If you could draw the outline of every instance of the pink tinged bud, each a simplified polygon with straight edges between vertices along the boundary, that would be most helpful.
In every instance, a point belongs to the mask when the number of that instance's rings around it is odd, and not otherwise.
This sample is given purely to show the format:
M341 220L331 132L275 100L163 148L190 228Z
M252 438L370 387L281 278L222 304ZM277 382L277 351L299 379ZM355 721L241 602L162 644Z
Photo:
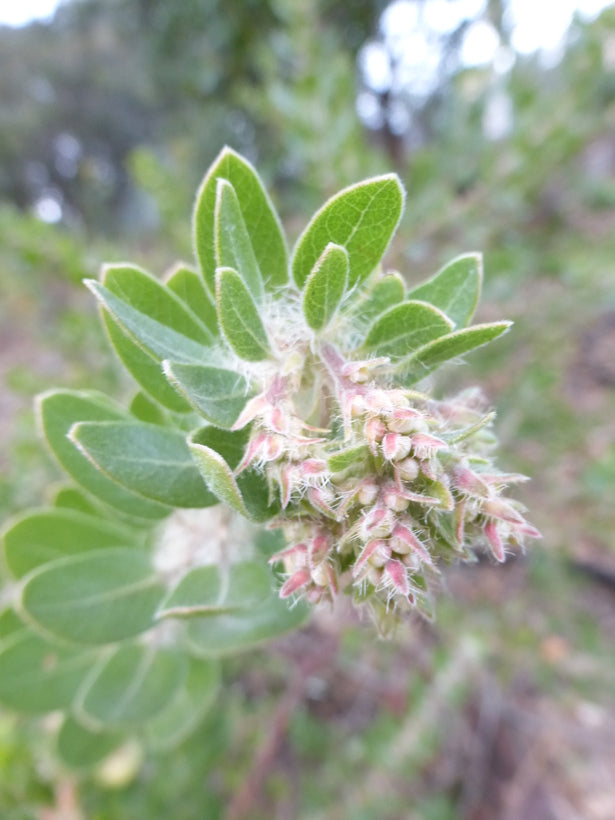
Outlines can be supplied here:
M370 418L366 423L364 427L364 435L370 443L375 442L381 442L387 431L387 427L381 419L377 418Z
M484 527L484 532L494 556L499 562L505 562L505 554L503 544L498 531L497 523L493 521L488 521Z
M404 487L400 489L398 486L398 491L401 496L411 502L429 506L437 506L442 504L441 500L435 497L411 491Z
M530 480L529 477L518 473L511 473L493 474L481 473L480 478L487 484L491 486L502 487L512 484L524 483Z
M385 459L392 461L397 461L405 459L408 455L412 446L412 442L409 438L397 433L387 433L384 437L382 443L382 448Z
M390 581L397 592L406 597L410 594L410 587L406 568L398 559L391 559L386 564L384 568L384 573Z
M327 472L327 465L324 460L315 458L309 458L304 460L298 465L300 474L307 478L319 477L323 475Z
M408 457L396 463L395 468L395 476L398 483L405 481L412 482L418 477L419 471L419 465L415 459Z
M270 402L265 393L263 393L249 400L240 414L236 421L231 428L231 430L238 430L243 428L258 416L263 415L270 406Z
M393 514L390 510L383 507L379 507L371 510L364 518L361 523L361 534L365 540L384 537L390 535L395 525L395 518Z
M294 465L287 464L282 467L279 480L280 484L281 505L284 510L290 502L293 486L293 479Z
M514 531L523 535L534 538L542 538L542 534L538 530L528 523L525 520L523 524L514 525Z
M460 548L463 544L465 535L465 524L466 502L463 500L457 503L455 510L455 531L456 539L460 546Z
M397 512L401 512L408 508L409 501L396 485L393 484L388 486L384 491L383 496L383 503L390 509Z
M283 441L278 435L268 435L263 443L262 448L261 459L266 462L274 461L282 455L285 449Z
M390 431L405 434L422 432L427 429L427 425L420 411L409 408L396 408L387 420L387 425Z
M378 412L389 409L391 405L391 400L388 391L377 389L371 389L366 395L366 402L370 411L374 412Z
M412 445L415 455L420 459L426 459L430 458L440 450L448 449L447 443L436 437L426 433L418 433L412 436Z
M283 434L288 434L290 429L290 420L288 416L284 414L282 410L278 407L271 407L270 411L266 415L266 421L267 425L277 432Z
M375 539L368 541L355 562L352 572L355 578L359 575L369 561L374 566L383 566L387 559L391 553L386 541L382 539Z
M360 504L364 506L368 506L374 503L378 496L380 489L378 483L371 479L363 479L358 486L357 499Z
M266 439L268 434L260 432L250 440L247 446L246 451L242 460L235 471L235 475L239 475L244 470L256 459L259 457L261 449Z
M525 519L512 506L502 499L494 497L486 501L482 506L482 510L484 514L505 521L514 525L526 525Z
M327 564L326 563L326 567L328 579L328 583L329 587L334 595L338 595L339 589L337 580L337 576L334 569L331 565Z
M430 554L409 527L399 524L393 529L392 542L391 546L394 552L401 554L415 553L426 564L433 566L433 562Z
M289 597L306 585L311 581L311 573L306 569L299 569L289 578L285 582L280 590L279 597L284 599Z
M347 403L348 415L352 418L358 418L364 415L367 411L368 407L364 397L362 395L354 394L349 398Z
M458 465L452 471L451 476L451 480L454 487L462 493L478 498L486 499L490 497L491 491L488 485L483 481L481 477L468 468Z
M306 543L299 543L288 547L276 553L269 558L269 563L273 564L281 561L285 563L288 562L297 568L306 567L308 562L308 549Z
M341 367L341 372L344 377L355 383L364 383L370 379L370 371L384 365L389 364L390 360L388 357L380 357L374 359L355 362L348 362Z
M338 520L337 514L331 505L334 501L335 497L333 493L323 488L313 487L308 489L307 497L314 508L326 516L335 520Z
M331 549L331 541L328 536L321 534L315 537L312 541L309 549L310 559L314 564L321 562L329 553Z

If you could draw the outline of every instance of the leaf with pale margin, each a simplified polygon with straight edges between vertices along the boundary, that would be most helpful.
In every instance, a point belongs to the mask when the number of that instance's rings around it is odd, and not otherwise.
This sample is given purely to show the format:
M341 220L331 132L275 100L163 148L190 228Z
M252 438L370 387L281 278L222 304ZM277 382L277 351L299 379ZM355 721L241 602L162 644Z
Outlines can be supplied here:
M365 290L361 292L359 298L352 302L350 307L352 314L363 326L367 326L374 322L380 315L390 308L404 301L405 297L405 284L399 273L393 272L384 274L379 273L368 282Z
M314 266L329 243L339 244L347 250L349 258L349 288L362 281L374 270L387 248L401 218L405 197L404 190L397 175L391 174L366 180L345 189L329 200L314 216L298 240L293 254L292 269L295 283L302 288Z
M112 317L110 313L103 308L101 311L103 323L110 342L116 354L125 367L142 389L157 402L175 413L187 413L190 409L184 400L166 380L162 371L160 358L150 353L132 339Z
M147 498L177 507L190 508L207 507L218 503L218 499L208 491L193 461L184 435L180 431L140 422L80 422L74 425L69 432L69 437L91 462L107 476L130 490Z
M269 488L265 475L254 469L246 469L236 478L232 472L238 465L242 459L249 436L249 428L238 431L228 431L214 427L206 426L192 434L188 441L194 458L211 491L218 495L216 488L209 484L207 474L215 482L219 482L219 491L227 494L227 498L219 497L235 509L252 520L262 522L269 520L281 511L278 497L271 501Z
M150 399L145 393L139 391L134 396L129 407L129 411L132 416L142 422L164 426L168 426L168 420L159 404Z
M437 308L423 302L410 301L394 306L381 315L372 325L369 330L363 346L366 350L381 356L387 356L391 358L402 358L427 343L449 332L453 326L451 320Z
M346 249L333 243L329 243L318 260L306 281L303 293L303 310L308 326L315 330L321 330L325 328L335 314L345 293L348 279L349 261Z
M246 286L237 272L230 268L219 268L216 273L216 298L219 322L223 333L230 346L239 357L248 361L261 361L269 356L270 350L266 332L255 303ZM166 356L173 361L178 359L173 356Z
M246 379L235 371L202 365L189 365L166 361L163 363L165 375L191 406L207 421L221 428L231 428L250 398L254 395Z
M85 284L133 341L144 350L160 360L169 358L187 362L201 362L210 355L209 348L167 325L136 309L118 297L103 285L93 280L84 280Z
M60 758L65 764L74 769L85 769L96 765L106 758L124 742L125 736L118 732L94 731L82 725L72 716L68 715L63 722L57 738L57 750Z
M399 362L396 369L399 378L407 385L412 384L422 379L446 361L457 358L470 351L486 344L503 334L511 327L511 322L503 321L489 324L481 324L466 328L441 337L419 349L406 359Z
M144 726L144 736L148 748L157 752L168 751L176 747L192 734L214 703L219 690L220 680L220 668L217 662L191 658L187 678L184 684L175 694L173 698L163 710Z
M64 557L109 547L130 546L134 544L137 537L133 531L114 522L69 509L48 508L32 510L9 521L3 536L4 554L7 567L15 578L19 579L38 567Z
M59 647L47 642L22 625L0 641L0 703L11 709L28 714L40 714L69 707L87 672L90 668L94 657L92 653Z
M187 625L187 640L189 649L197 656L208 658L220 657L252 649L267 641L299 628L307 619L311 611L305 603L299 602L292 607L273 593L264 603L245 611L195 619Z
M411 290L407 297L412 300L420 300L430 303L442 310L455 324L456 328L462 328L468 325L474 313L480 297L483 274L482 254L473 253L457 257L445 266L433 277L424 283Z
M55 457L71 477L97 498L132 518L159 519L167 516L171 510L170 506L159 504L127 490L102 474L66 437L74 424L81 421L120 421L128 419L126 413L102 394L91 391L80 391L58 390L45 393L37 397L37 407L41 428Z
M214 339L219 335L215 304L206 289L202 279L197 272L185 265L177 264L167 275L164 283L168 289L177 295L182 301L206 327Z
M77 714L88 726L115 729L139 725L161 713L184 684L188 673L188 659L184 652L159 648L151 645L133 644L117 647L103 663L96 668L80 693L79 701L76 706Z
M76 644L104 644L122 640L145 631L153 625L156 611L166 592L153 569L149 555L134 549L106 548L63 558L38 568L25 578L21 596L21 607L26 615L42 632Z
M217 183L215 213L215 252L217 268L232 268L238 272L255 300L260 301L264 294L263 279L243 217L240 204L233 186L226 179L218 178Z
M198 192L193 215L193 229L195 252L206 284L212 296L215 294L215 279L216 263L214 226L217 180L222 177L233 186L238 198L243 219L267 290L274 291L288 282L288 260L284 237L280 221L257 172L249 162L230 148L224 147L208 171Z
M253 607L263 602L268 596L271 590L272 576L263 563L252 561L245 561L221 567L210 565L194 568L185 575L162 603L157 614L159 618L177 617L182 618L191 618L197 616L220 614Z

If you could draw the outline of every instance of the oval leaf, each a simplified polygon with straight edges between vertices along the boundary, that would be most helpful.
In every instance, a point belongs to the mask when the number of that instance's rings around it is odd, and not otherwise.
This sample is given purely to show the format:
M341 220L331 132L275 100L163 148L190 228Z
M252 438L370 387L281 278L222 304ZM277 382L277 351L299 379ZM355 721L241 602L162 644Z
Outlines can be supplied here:
M402 358L432 340L449 332L453 326L451 321L438 309L424 302L405 302L391 308L379 317L370 328L363 346L367 350L376 354L393 358Z
M109 547L128 546L134 543L136 537L134 532L118 524L73 510L56 508L31 511L9 522L3 537L6 564L15 578L21 578L34 569L38 567L64 557Z
M268 357L270 351L267 336L256 306L246 286L237 272L230 268L219 268L216 274L216 293L218 316L222 331L230 346L239 357L248 361L260 361ZM166 356L172 360L177 357Z
M463 328L470 322L479 300L482 283L483 271L482 255L478 253L471 253L457 257L441 269L435 276L411 291L408 295L409 299L427 302L441 309L455 324L456 328Z
M504 321L488 324L480 324L445 335L419 349L404 361L400 362L397 369L400 377L405 384L411 384L422 379L446 361L456 358L474 349L486 344L506 332L511 326L511 322Z
M225 147L218 156L207 173L197 195L193 216L193 228L195 251L206 284L211 294L215 294L215 276L216 266L214 220L216 199L217 179L222 178L231 183L237 195L243 219L267 290L274 290L286 284L288 277L288 264L286 247L281 225L271 201L256 171L250 163L230 148Z
M175 617L187 618L207 614L219 614L253 607L266 599L271 590L271 574L262 563L250 561L246 561L223 567L214 565L197 567L186 574L163 602L158 612L158 618Z
M164 710L184 683L188 672L188 661L186 655L177 651L136 644L118 647L95 671L80 694L80 700L77 706L78 714L89 726L105 728L121 728L140 724L152 718Z
M188 403L210 423L222 428L231 428L252 395L247 380L240 374L235 371L201 365L188 365L171 362L164 362L164 370L167 378L184 397Z
M91 767L102 761L123 743L125 738L122 734L115 732L94 731L86 728L69 715L64 720L57 738L57 750L60 757L65 764L74 769L82 769Z
M321 330L331 321L345 293L348 279L349 262L347 252L343 247L330 243L325 249L322 255L318 260L306 282L303 294L303 310L308 325L315 330Z
M206 327L213 338L219 335L216 310L215 305L208 293L200 276L194 270L180 263L169 272L165 281L166 287L178 296L182 301Z
M405 297L405 284L400 274L393 272L385 274L379 274L371 280L368 287L352 305L353 316L365 326L369 326L378 317L390 308L404 301Z
M298 286L303 287L314 266L327 246L331 242L346 248L349 258L349 288L362 281L374 270L387 248L401 217L405 194L399 178L394 173L366 180L343 190L327 202L314 216L300 237L295 248L292 263L293 276Z
M211 506L217 503L218 499L208 491L194 463L184 436L181 432L157 425L134 422L81 422L74 425L69 432L69 437L91 462L106 475L123 486L145 497L177 507L193 508Z
M105 644L133 636L150 628L165 591L151 565L149 556L137 550L107 548L101 551L85 553L61 559L39 568L26 577L21 598L21 607L30 619L44 632L77 644Z
M240 204L234 189L230 182L220 177L217 181L215 213L215 253L217 267L228 267L237 271L255 299L260 300L263 295L263 282L260 270L242 214Z
M37 397L37 407L41 427L53 453L63 468L90 493L128 516L149 519L159 519L167 516L172 508L144 498L123 488L100 472L74 445L67 437L70 430L75 423L82 421L120 421L128 418L123 410L114 405L102 394L86 391L57 390L48 392Z

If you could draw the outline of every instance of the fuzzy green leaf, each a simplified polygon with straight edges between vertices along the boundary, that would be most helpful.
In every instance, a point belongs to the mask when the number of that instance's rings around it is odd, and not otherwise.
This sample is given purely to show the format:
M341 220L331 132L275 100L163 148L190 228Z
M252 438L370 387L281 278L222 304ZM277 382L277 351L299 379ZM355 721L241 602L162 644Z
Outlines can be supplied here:
M398 363L397 372L405 384L411 384L422 379L446 361L457 358L474 349L486 344L506 332L513 323L505 321L487 324L480 324L445 335L418 349L410 357Z
M223 333L230 346L239 357L248 361L261 361L269 356L270 350L266 332L255 303L246 286L237 272L230 268L219 268L216 273L216 296L219 321ZM177 359L172 356L166 356L173 361Z
M207 421L220 428L231 428L252 395L247 380L239 373L221 368L199 365L188 365L171 362L164 362L164 371L167 378L184 397L189 404Z
M432 340L449 332L453 326L451 321L438 309L426 303L410 301L394 306L381 315L370 328L363 346L367 350L380 356L388 356L392 358L402 358Z
M121 487L101 473L74 445L66 436L75 423L82 421L120 421L128 419L123 410L114 405L102 394L89 391L78 391L58 390L45 393L38 397L38 410L41 427L53 453L63 468L90 493L128 516L149 519L160 519L169 514L171 508L146 499Z
M93 517L107 519L108 516L104 514L100 507L97 507L90 497L86 493L71 485L67 485L59 487L52 501L53 506L60 509L67 509L76 511Z
M194 463L184 436L181 432L150 423L123 422L85 422L75 424L69 432L69 437L91 462L107 476L130 490L147 498L177 507L206 507L217 503L217 498L208 491Z
M225 567L211 565L198 567L188 572L162 603L158 613L159 618L175 617L188 618L210 614L219 614L252 607L262 602L270 594L272 576L262 563L251 561L245 561Z
M329 469L332 473L342 472L352 467L359 469L363 466L370 456L369 448L362 444L357 446L351 447L337 452L330 455L327 461Z
M147 723L144 734L147 746L157 752L171 750L184 741L197 727L214 703L219 690L220 678L219 663L192 658L186 681L165 708L155 717Z
M129 546L133 544L136 536L131 530L113 522L68 509L50 509L30 511L9 522L3 538L5 559L8 568L15 578L21 578L34 569L57 559L72 555L110 547Z
M57 738L57 750L60 757L65 764L74 769L84 769L94 766L103 760L122 744L125 738L122 734L115 732L94 731L82 725L73 717L69 715L64 720Z
M43 714L50 711L67 708L71 703L85 675L91 666L93 658L92 653L59 647L49 643L24 627L16 630L0 641L0 703L9 708L29 714Z
M188 672L188 660L185 654L178 651L137 644L116 647L103 664L96 669L80 695L80 701L77 707L79 717L93 727L119 729L144 723L162 712L185 682Z
M349 266L348 255L344 247L329 243L316 263L307 280L303 294L303 310L308 325L315 330L322 330L331 320L337 310L346 290Z
M154 572L148 555L138 550L107 548L101 551L89 552L63 558L34 570L25 580L20 604L28 617L44 632L77 644L103 644L121 640L147 630L153 625L155 613L164 595L164 589Z
M129 410L130 414L140 421L151 424L156 424L162 426L166 426L168 421L159 404L153 401L144 393L139 390L134 396L130 404Z
M205 287L202 279L197 272L182 264L177 264L168 274L165 280L166 287L178 296L182 301L206 327L214 339L219 333L215 303L209 295Z
M273 593L265 602L251 609L239 612L194 619L188 624L187 633L188 644L191 651L198 656L208 658L219 657L251 649L263 643L300 627L307 619L310 613L310 608L301 602L291 607Z
M258 174L250 163L227 146L220 153L210 168L198 192L193 215L193 227L195 251L206 284L211 294L215 294L215 272L218 265L216 260L214 223L218 178L226 179L233 187L238 198L242 216L267 290L274 290L286 284L288 277L288 263L284 237L279 219Z
M460 256L453 260L445 266L432 278L410 291L408 298L412 300L419 300L430 303L443 311L455 324L456 328L462 328L469 324L479 300L482 283L483 270L482 255L477 253L473 253Z
M101 312L104 326L111 344L120 360L142 389L157 402L173 412L180 413L187 413L190 409L184 400L167 381L162 370L160 359L146 350L134 341L111 316L104 308Z
M300 237L295 248L292 261L293 276L298 286L303 287L310 273L328 244L333 243L343 246L347 250L349 258L349 288L364 280L374 269L386 250L401 217L404 201L404 191L397 175L389 174L364 181L345 189L329 200L314 216Z
M241 207L233 186L227 180L220 178L217 180L215 214L215 252L217 267L234 269L238 272L254 298L258 301L262 299L264 293L262 276L242 214Z
M375 321L379 316L390 308L404 301L405 295L405 283L398 273L392 272L385 274L379 274L371 280L367 288L351 306L352 312L363 325L367 326Z
M223 502L244 516L249 517L244 501L231 469L222 456L213 449L195 441L189 440L189 446L194 460L209 489Z

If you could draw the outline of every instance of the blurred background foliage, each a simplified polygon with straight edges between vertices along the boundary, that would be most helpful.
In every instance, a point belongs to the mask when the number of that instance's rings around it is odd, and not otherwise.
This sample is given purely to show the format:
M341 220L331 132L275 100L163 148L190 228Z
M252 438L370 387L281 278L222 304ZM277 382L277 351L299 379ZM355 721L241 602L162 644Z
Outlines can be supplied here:
M540 50L540 35L552 37L560 2L537 4L535 49L520 37L513 3L502 0L301 0L66 0L48 21L0 30L0 422L0 508L4 517L48 495L59 476L37 441L30 407L34 394L54 385L92 386L127 397L133 386L112 362L81 277L95 275L101 262L130 258L160 274L178 258L190 259L189 217L194 190L208 165L225 142L250 157L262 172L293 238L327 195L365 176L396 169L408 188L407 211L388 261L412 284L458 253L481 249L485 255L485 297L479 319L513 318L517 326L506 338L450 371L442 392L479 383L498 408L503 465L533 475L524 498L546 538L527 555L498 568L482 563L447 574L436 624L412 623L386 644L348 611L318 613L309 629L227 668L225 712L214 715L172 756L144 760L130 747L100 770L76 775L59 767L53 755L53 717L41 725L0 713L0 813L3 818L313 818L367 820L610 819L615 816L615 546L613 542L615 468L615 9L573 18L559 40Z

